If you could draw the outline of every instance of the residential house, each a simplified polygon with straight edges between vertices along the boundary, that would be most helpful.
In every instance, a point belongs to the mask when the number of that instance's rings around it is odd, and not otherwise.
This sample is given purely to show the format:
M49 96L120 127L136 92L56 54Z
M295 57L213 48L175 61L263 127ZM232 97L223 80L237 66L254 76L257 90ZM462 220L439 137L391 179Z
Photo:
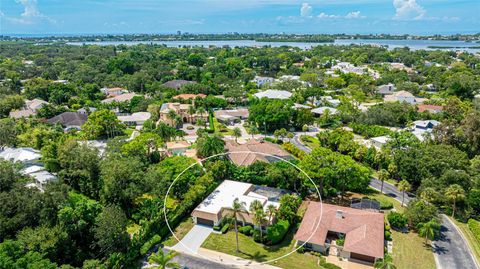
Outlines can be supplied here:
M284 150L278 145L267 141L252 139L243 144L239 144L233 140L227 140L225 144L225 149L229 152L228 157L233 163L239 166L248 166L258 161L271 163L274 162L279 161L282 159L291 159L292 157L289 153Z
M415 97L412 93L405 91L399 91L392 94L386 95L384 97L384 102L405 102L411 104L419 104L423 103L426 99L425 98Z
M54 181L57 179L56 176L45 170L44 166L40 163L41 156L40 151L30 148L8 148L0 152L0 159L7 160L16 163L22 163L24 168L19 172L23 175L31 177L36 181L25 186L29 187L35 187L42 191L46 183L50 181Z
M12 118L26 118L30 116L34 116L38 113L36 112L45 105L49 103L40 99L35 99L31 100L26 100L25 103L24 107L20 110L12 111L8 115Z
M149 112L138 112L134 113L125 115L121 115L117 116L118 120L127 125L134 126L143 126L144 122L151 118L151 113Z
M118 96L123 94L128 93L128 90L127 90L123 88L118 87L110 88L105 87L100 89L100 91L108 97L113 97Z
M47 120L48 123L53 124L59 124L63 126L64 127L64 131L68 131L73 129L77 130L81 130L81 126L87 121L88 116L85 114L80 113L76 112L65 112L58 115L56 116Z
M435 120L418 120L413 122L413 126L411 132L421 141L423 141L430 136L431 136L434 127L440 124L440 122Z
M422 104L417 106L418 108L418 112L425 112L427 111L434 114L442 112L444 108L443 106L435 105L428 105Z
M224 217L231 217L231 208L234 201L237 197L239 201L245 203L245 212L238 212L237 219L245 225L248 224L255 224L253 220L253 215L249 210L251 203L256 200L260 201L265 211L269 205L273 205L278 209L280 197L287 193L287 192L283 190L258 186L248 183L233 181L229 180L225 180L202 202L194 209L191 215L194 223L211 226L215 226L219 225Z
M77 110L77 113L88 115L96 111L98 109L94 107L84 107L86 108L81 108Z
M376 260L384 258L384 215L379 213L317 202L310 201L299 228L294 237L297 242L297 246L303 246L307 249L326 254L335 255L339 257L353 262L357 261L373 264ZM341 239L343 243L338 243Z
M201 114L197 112L193 114L189 114L191 104L170 103L163 103L160 109L160 120L172 126L175 125L172 119L169 118L169 114L171 110L183 120L181 122L194 124L199 118L206 121L208 120L208 113Z
M296 110L299 109L311 109L311 107L306 105L295 103L294 103L292 107L292 108Z
M313 104L316 106L323 106L338 107L339 104L340 106L341 101L337 99L335 99L331 96L320 96L317 100L316 96L314 99L313 97Z
M258 86L256 87L260 87L264 85L272 84L275 80L273 77L269 77L255 76L255 77L252 81Z
M247 108L237 108L239 109L225 110L218 110L214 112L215 117L218 121L223 123L232 125L236 122L240 122L241 120L245 120L249 117L249 112Z
M262 98L275 99L289 99L292 95L292 93L287 91L281 90L266 90L254 94L254 96L260 99Z
M171 80L162 84L162 86L169 88L178 90L183 86L189 84L194 84L198 83L194 81L182 80Z
M389 95L394 93L396 89L395 85L391 83L387 84L385 84L377 87L376 93L382 95L382 96Z
M329 114L332 115L336 114L337 113L337 109L335 108L323 106L324 107L320 107L312 109L311 108L311 112L315 115L322 115L328 111Z
M115 102L119 103L132 101L131 100L135 97L140 96L142 96L134 93L125 93L123 94L122 94L105 99L101 101L101 103L106 104L112 103Z
M204 98L207 96L204 94L199 93L201 94L181 94L177 95L172 98L174 100L193 100L197 98Z

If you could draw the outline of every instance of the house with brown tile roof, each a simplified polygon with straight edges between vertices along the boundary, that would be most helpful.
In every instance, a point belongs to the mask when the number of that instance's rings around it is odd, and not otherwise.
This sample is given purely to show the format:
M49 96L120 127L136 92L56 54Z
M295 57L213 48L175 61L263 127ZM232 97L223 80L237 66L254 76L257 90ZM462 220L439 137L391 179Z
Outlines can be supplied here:
M112 97L102 100L101 103L108 104L108 103L117 102L119 103L124 102L131 101L134 97L138 96L142 96L134 93L125 93L123 94L122 94Z
M173 99L177 99L177 100L181 99L185 100L194 99L198 97L200 98L204 98L207 96L204 94L199 93L201 94L180 94L173 97Z
M300 226L294 238L297 242L298 246L305 244L304 247L311 250L324 253L333 253L342 258L353 261L358 260L364 262L373 263L378 259L383 259L384 255L384 215L380 213L339 206L317 202L309 202L308 206ZM335 243L343 239L344 245Z
M431 105L421 104L423 105L418 105L418 112L423 112L427 111L431 113L439 113L443 111L443 106L435 105Z
M258 161L269 162L269 163L279 161L279 158L284 159L291 159L292 157L289 153L284 150L278 145L267 141L251 139L244 144L240 144L232 140L227 140L225 146L226 150L231 153L228 156L232 162L239 166L248 166Z

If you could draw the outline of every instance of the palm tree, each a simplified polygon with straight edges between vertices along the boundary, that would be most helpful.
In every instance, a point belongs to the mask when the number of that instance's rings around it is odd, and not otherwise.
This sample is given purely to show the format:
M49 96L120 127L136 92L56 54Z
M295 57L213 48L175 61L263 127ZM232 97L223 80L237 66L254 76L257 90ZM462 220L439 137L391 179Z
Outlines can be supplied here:
M375 268L380 269L396 269L396 267L393 263L393 260L391 256L389 255L385 255L384 259L377 260L374 265Z
M154 267L162 269L171 268L176 268L180 267L180 264L171 261L175 256L179 255L177 252L173 251L169 251L168 253L164 253L162 249L160 248L157 252L149 256L148 261L150 265L151 263Z
M384 181L387 180L389 175L387 170L383 169L381 169L378 174L378 178L381 182L381 193L383 193Z
M188 113L190 116L190 123L193 123L193 116L196 112L196 110L194 106L192 105L190 105L188 109Z
M255 200L251 202L249 209L249 211L254 213L254 222L257 226L258 225L261 237L263 237L261 224L262 224L265 217L265 214L263 210L263 205L259 200Z
M456 207L456 202L459 201L464 200L465 198L465 192L461 185L455 184L451 184L445 191L445 195L447 199L453 202L452 209L452 218L453 218L455 213Z
M273 223L273 218L276 214L277 213L277 209L273 204L269 204L267 207L266 214L268 215L268 219L271 224Z
M175 111L176 110L170 109L167 114L167 118L171 121L172 126L174 126L176 117L177 117L177 115Z
M403 180L399 182L398 186L398 190L402 192L402 201L401 205L403 208L404 204L404 198L405 192L407 192L411 190L411 186L409 182L405 180Z
M420 198L425 201L429 203L431 203L436 200L436 198L438 195L438 193L434 188L430 187L425 187L420 193Z
M203 119L203 115L206 111L204 107L199 107L197 111L198 111L198 112L201 116Z
M224 152L225 142L219 137L215 135L214 136L204 135L197 139L197 155L202 158L208 157L214 155L219 154Z
M233 213L234 223L236 238L236 251L238 254L239 250L238 232L237 219L237 214L240 212L246 212L246 207L245 209L246 203L244 202L240 202L238 198L235 198L232 205L232 209Z
M233 136L235 137L235 141L238 142L237 140L239 136L240 138L242 134L242 133L241 129L239 127L235 127L233 130Z
M434 239L437 232L440 228L440 226L436 220L431 220L428 222L424 223L420 223L418 226L419 235L423 237L425 237L425 244L427 244L429 239L432 240Z
M253 140L255 133L256 135L259 131L258 127L255 125L251 125L250 128L250 132Z

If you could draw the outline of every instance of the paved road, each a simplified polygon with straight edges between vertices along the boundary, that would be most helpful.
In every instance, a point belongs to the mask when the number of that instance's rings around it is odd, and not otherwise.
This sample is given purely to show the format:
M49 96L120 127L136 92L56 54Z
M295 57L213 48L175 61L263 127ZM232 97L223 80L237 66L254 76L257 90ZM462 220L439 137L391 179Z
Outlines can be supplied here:
M307 153L310 153L312 150L304 145L300 140L300 138L301 134L296 134L292 140L291 139L291 143L295 145L298 148L303 151Z
M466 240L465 241L460 232L456 227L443 213L441 216L441 226L440 235L438 239L434 241L434 255L436 263L438 269L480 269L480 267L476 262ZM396 199L397 201L402 202L402 194L394 185L384 182L383 193ZM308 153L312 150L302 144L297 134L291 142L300 149ZM375 178L371 178L370 187L380 190L381 188L381 181ZM411 194L406 194L403 201L407 204L415 197Z
M479 268L475 261L469 248L458 229L456 227L448 218L448 217L442 214L441 217L442 220L441 225L441 234L439 238L433 242L436 263L438 269L475 269Z
M175 245L171 248L179 252L191 254L197 254L199 249L202 244L213 231L211 227L200 225L195 225L183 238L182 240Z

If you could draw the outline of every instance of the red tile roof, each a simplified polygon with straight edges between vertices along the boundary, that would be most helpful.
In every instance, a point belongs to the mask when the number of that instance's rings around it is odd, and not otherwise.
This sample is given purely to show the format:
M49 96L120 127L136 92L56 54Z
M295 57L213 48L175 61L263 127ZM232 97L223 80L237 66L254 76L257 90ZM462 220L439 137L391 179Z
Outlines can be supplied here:
M443 111L443 106L433 105L418 105L418 112L422 112L426 111L435 112L433 113Z
M186 100L191 99L195 99L197 97L204 98L207 96L204 94L180 94L175 96L174 95L173 99L184 99Z
M239 144L231 140L227 140L225 145L226 149L230 152L237 152L229 154L229 158L238 166L247 166L252 164L257 161L270 162L275 162L280 160L277 158L287 159L291 158L291 155L276 144L270 142L251 139L247 143L243 144ZM276 156L276 157L269 156L271 155Z
M346 251L377 258L383 258L384 254L384 214L378 213L316 202L309 202L309 204L299 229L294 238L301 241L323 246L325 243L328 231L345 234L345 240L343 249ZM337 216L337 211L342 213L342 218Z

